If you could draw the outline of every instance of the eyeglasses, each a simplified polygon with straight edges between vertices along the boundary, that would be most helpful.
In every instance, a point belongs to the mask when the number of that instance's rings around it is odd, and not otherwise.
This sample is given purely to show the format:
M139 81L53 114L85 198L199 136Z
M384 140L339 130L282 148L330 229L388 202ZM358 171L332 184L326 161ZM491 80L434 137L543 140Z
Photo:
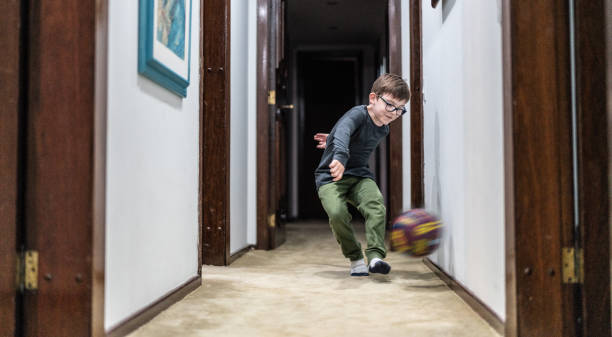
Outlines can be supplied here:
M379 98L386 104L385 109L385 110L389 112L392 112L399 111L396 113L399 117L407 112L407 109L404 107L397 107L390 103L384 98L380 95L377 95L378 99Z

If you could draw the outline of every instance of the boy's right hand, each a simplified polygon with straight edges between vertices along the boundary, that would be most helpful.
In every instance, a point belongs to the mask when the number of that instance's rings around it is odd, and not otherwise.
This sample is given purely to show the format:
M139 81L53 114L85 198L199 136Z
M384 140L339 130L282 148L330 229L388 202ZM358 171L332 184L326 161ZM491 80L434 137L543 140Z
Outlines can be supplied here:
M329 164L331 176L333 177L332 181L338 181L342 178L345 168L342 163L335 159Z
M323 133L318 133L314 135L314 140L319 142L316 147L320 149L325 149L326 147L326 141L329 134Z

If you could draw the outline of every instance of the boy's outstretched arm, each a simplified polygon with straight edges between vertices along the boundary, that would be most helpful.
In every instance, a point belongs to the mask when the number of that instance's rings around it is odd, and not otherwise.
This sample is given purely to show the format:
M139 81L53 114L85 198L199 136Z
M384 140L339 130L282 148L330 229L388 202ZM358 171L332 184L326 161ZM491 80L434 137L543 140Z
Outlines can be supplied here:
M351 136L363 122L367 115L362 113L355 109L352 109L339 120L335 127L335 132L332 144L333 160L336 160L345 167L350 155L349 146Z
M318 143L315 148L324 149L326 148L326 144L327 138L329 134L325 133L318 133L314 135L314 140L319 142Z

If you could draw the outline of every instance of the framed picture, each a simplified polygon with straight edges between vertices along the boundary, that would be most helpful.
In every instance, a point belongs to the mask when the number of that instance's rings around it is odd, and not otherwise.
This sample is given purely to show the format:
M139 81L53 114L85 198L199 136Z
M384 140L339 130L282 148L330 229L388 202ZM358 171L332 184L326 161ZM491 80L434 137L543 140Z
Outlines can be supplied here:
M186 90L189 84L190 74L191 18L191 0L139 0L139 43L138 72L180 96L186 97Z

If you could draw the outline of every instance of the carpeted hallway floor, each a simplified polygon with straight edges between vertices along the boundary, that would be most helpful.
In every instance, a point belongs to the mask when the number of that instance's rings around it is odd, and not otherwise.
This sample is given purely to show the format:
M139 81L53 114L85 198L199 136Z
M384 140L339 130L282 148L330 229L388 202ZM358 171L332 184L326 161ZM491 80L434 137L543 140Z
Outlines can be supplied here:
M397 336L500 336L496 332L424 265L420 260L391 252L386 260L392 265L392 272L386 276L350 277L348 263L343 257L326 223L290 223L287 228L287 242L274 251L251 250L228 267L203 266L203 285L130 335L131 337L152 336L376 336L384 337ZM363 225L357 224L357 235L364 246Z

